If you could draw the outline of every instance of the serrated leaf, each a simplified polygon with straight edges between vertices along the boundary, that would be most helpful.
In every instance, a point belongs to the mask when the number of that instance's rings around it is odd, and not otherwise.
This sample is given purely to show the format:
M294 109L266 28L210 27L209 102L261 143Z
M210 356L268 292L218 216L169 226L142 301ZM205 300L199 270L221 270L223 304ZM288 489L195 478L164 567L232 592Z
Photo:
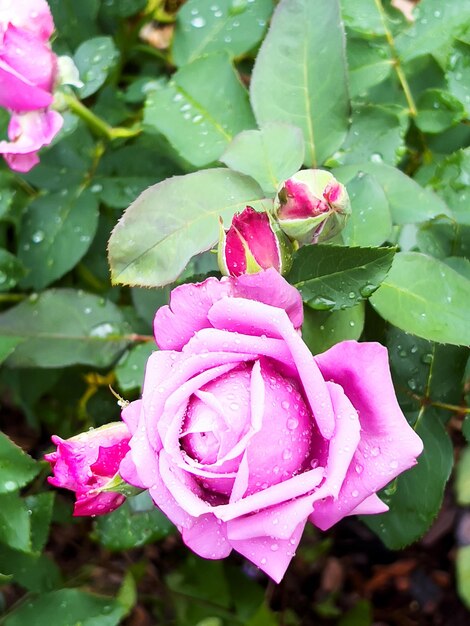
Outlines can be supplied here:
M0 494L7 493L20 489L31 481L39 472L39 466L35 461L10 439L4 433L0 432Z
M462 42L455 42L455 45L450 55L446 75L449 90L464 106L468 115L470 112L470 46Z
M8 615L4 621L4 626L23 626L28 623L38 626L79 626L117 626L126 612L125 608L113 598L89 593L76 589L63 589L43 594L38 597L28 599Z
M423 338L443 343L461 345L470 344L470 327L468 323L468 303L470 299L470 282L445 264L431 257L414 252L396 254L389 274L377 291L371 298L371 303L382 317L399 328Z
M468 209L468 189L470 177L470 148L458 151L450 155L439 164L431 183L434 189L445 199L452 211L453 216L459 223L463 224L470 225L470 213Z
M387 48L380 43L376 44L372 41L351 37L347 38L347 51L349 74L351 97L354 98L363 94L370 88L381 83L389 76L393 68L393 60L390 56Z
M341 9L342 17L346 26L352 30L367 36L378 36L385 35L385 26L377 9L377 6L374 0L341 0Z
M35 295L0 315L0 336L21 337L23 340L9 357L7 362L10 367L62 367L73 364L80 363L103 367L110 365L130 342L127 336L130 330L117 306L111 302L94 295L69 289L58 289L43 292L40 296Z
M235 135L244 130L256 126L248 100L248 95L226 54L213 54L194 61L178 70L166 87L150 93L146 101L144 113L144 124L149 131L158 132L164 135L181 156L194 166L201 167L216 161Z
M425 253L443 260L451 256L460 256L470 258L470 225L463 225L455 222L433 221L422 224L417 233L417 242L421 252Z
M31 551L30 528L30 518L24 502L20 497L18 493L6 493L0 494L0 542L14 549L26 552Z
M384 163L362 162L355 165L350 165L334 168L332 174L345 185L360 172L373 176L382 187L389 203L393 224L406 224L425 221L436 216L450 214L449 210L441 198L430 190L424 188L396 168Z
M230 56L235 57L247 52L260 41L266 29L266 25L273 8L273 0L258 0L254 2L240 2L237 7L232 0L219 0L215 3L203 2L199 0L189 0L181 8L178 13L172 46L173 60L177 66L185 65L205 54L222 51L227 52Z
M19 242L19 259L29 271L20 284L24 288L42 289L72 269L88 250L95 234L98 223L98 202L95 194L82 188L75 188L41 196L27 207L23 217Z
M302 338L313 354L318 354L327 350L337 343L347 340L358 340L361 336L364 325L364 306L361 302L358 306L332 312L316 310L312 310L309 306L304 307L304 321L302 327Z
M109 73L117 62L119 57L119 53L111 37L103 36L95 37L84 42L79 46L74 55L74 62L79 72L80 80L85 84L77 90L81 98L85 98L95 93L104 83Z
M21 552L2 545L0 551L0 567L2 571L6 572L12 576L15 583L34 593L43 593L51 590L57 587L61 584L61 578L59 569L55 563L45 554L41 555Z
M328 245L314 245L301 248L294 257L293 267L287 276L287 280L299 289L304 302L314 309L333 311L351 307L370 296L378 287L385 277L391 265L395 252L393 248L352 248Z
M117 551L135 548L156 541L165 537L173 531L174 527L161 511L155 507L148 493L146 492L127 499L125 503L115 511L105 516L99 517L96 522L94 532L97 539L103 546L110 550Z
M262 189L250 178L226 169L212 169L166 180L146 190L127 210L113 231L109 243L109 256L112 278L115 283L143 286L162 286L174 281L180 274L191 257L211 247L218 239L220 215L226 224L230 222L235 212L243 210L247 204L256 208L269 208L270 201L263 201Z
M31 519L31 550L38 553L42 551L47 541L49 534L49 529L51 521L55 496L55 492L46 492L28 496L25 499L25 504Z
M417 465L401 475L390 486L380 493L380 497L389 505L390 509L387 513L364 517L362 521L378 535L388 548L399 549L420 538L429 527L439 511L443 496L445 485L450 475L453 462L453 449L449 437L442 424L431 408L423 407L414 428L423 440L424 450L418 459Z
M261 130L252 130L244 131L235 137L219 159L231 169L250 176L255 179L266 193L273 195L280 183L288 178L301 168L304 158L305 147L302 133L300 129L292 125L274 122L266 124Z
M351 179L346 186L351 201L352 211L342 232L343 241L349 246L377 246L383 244L388 238L392 231L392 223L388 201L383 189L373 176L365 174Z
M258 54L251 80L250 95L255 115L260 126L273 121L286 122L300 127L304 135L306 150L304 165L316 167L339 148L343 141L348 127L349 108L343 26L341 19L338 0L281 0L274 13L270 28Z
M455 38L466 31L470 18L470 4L465 0L454 0L450 2L442 2L442 0L421 0L418 8L414 12L415 20L408 30L396 38L395 42L399 56L405 61L427 54L433 54L443 66Z
M333 156L332 160L337 164L343 165L360 163L370 161L394 165L399 159L399 153L403 146L405 128L403 122L398 115L382 106L368 105L357 105L353 110L352 123L345 141L340 151Z
M419 129L426 133L440 133L455 125L463 119L466 113L463 104L454 96L449 92L439 89L428 89L421 94L417 103L418 109L418 114L415 121Z

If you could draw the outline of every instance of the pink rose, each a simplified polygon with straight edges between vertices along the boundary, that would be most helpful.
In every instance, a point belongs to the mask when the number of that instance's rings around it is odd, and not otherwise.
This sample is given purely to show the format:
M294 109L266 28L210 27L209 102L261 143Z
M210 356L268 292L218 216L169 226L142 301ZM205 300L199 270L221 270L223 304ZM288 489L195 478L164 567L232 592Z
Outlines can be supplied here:
M124 502L125 497L119 493L103 491L117 474L121 463L129 449L130 432L124 422L118 422L85 432L66 440L54 435L51 440L57 447L56 451L45 456L46 460L51 463L54 476L48 479L52 485L76 492L76 500L74 510L74 516L91 515L100 515L111 512Z
M10 142L2 141L0 150L12 170L24 172L29 171L39 160L36 153L39 148L50 143L62 126L62 118L58 113L44 110L53 103L53 91L57 73L57 57L51 50L48 40L54 27L49 7L45 0L22 0L18 3L11 0L0 0L0 106L14 112L8 131Z
M408 424L398 405L391 380L386 349L375 343L344 342L314 358L297 332L303 320L300 294L273 269L255 274L179 286L172 293L170 305L159 309L155 318L155 337L161 349L150 357L146 370L142 401L130 404L123 416L131 431L130 451L120 472L127 482L148 488L156 505L178 526L187 545L202 557L213 559L226 557L234 548L279 582L297 548L307 519L323 530L347 515L384 512L387 508L375 493L416 461L423 443Z

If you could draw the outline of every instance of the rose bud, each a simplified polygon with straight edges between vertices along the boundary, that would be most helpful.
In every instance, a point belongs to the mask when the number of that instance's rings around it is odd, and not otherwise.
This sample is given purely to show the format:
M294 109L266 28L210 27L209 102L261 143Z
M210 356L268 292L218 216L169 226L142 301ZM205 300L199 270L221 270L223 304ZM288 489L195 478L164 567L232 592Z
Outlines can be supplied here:
M351 211L350 200L345 187L335 179L331 173L325 170L315 169L301 170L280 185L274 203L274 212L282 229L290 238L303 244L324 242L332 238L342 230Z
M56 451L44 456L51 464L54 476L48 478L49 483L57 487L68 489L75 492L76 496L74 511L74 516L93 515L101 515L112 511L120 506L125 500L125 496L121 493L106 490L111 484L115 485L119 481L114 480L119 471L121 462L129 450L130 432L124 422L116 422L85 432L66 440L56 436L52 436L52 441L58 447Z
M218 252L218 260L221 273L225 275L238 276L255 273L273 267L280 273L286 273L292 265L292 254L293 248L291 243L275 221L268 213L255 211L252 207L247 206L241 213L234 216L230 228L225 232L221 226L221 231Z

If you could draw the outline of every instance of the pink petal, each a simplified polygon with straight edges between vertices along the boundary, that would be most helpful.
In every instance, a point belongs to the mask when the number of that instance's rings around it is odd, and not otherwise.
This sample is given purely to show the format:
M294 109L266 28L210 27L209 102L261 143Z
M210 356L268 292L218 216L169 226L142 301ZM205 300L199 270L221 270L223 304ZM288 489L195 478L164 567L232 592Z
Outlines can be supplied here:
M26 78L17 72L0 58L0 106L14 111L21 112L35 111L37 109L44 108L48 106L52 103L53 99L52 95L46 90L33 84Z
M47 41L50 37L54 29L54 25L52 15L48 3L44 0L0 0L0 33L3 27L10 23L18 27L24 28L35 34L43 41Z
M134 434L137 428L142 408L142 400L140 399L130 403L122 409L121 415L122 419L125 423L131 434Z
M220 329L228 329L246 334L257 336L264 334L276 338L283 338L290 351L318 427L323 437L329 439L333 434L335 426L334 415L328 390L325 382L311 353L294 328L285 311L259 302L246 300L239 298L224 298L213 305L209 313L209 318L213 326Z
M33 85L46 91L51 92L53 85L56 68L56 57L48 45L45 44L32 33L9 24L4 34L3 45L0 49L0 59L20 76Z
M358 343L350 340L339 344L315 358L325 378L330 379L341 385L350 401L358 412L361 430L360 440L337 499L318 502L310 519L323 530L328 528L355 509L367 498L381 489L403 471L413 466L423 447L422 441L409 425L398 404L390 375L387 350L378 343Z
M230 544L227 540L226 529L226 525L222 523L211 514L206 514L196 519L190 528L183 528L182 533L183 540L188 547L201 557L209 559L219 559L224 558L229 555L232 549Z
M300 541L305 524L303 520L297 527L289 539L279 539L271 537L261 537L239 540L230 540L232 547L238 552L243 555L261 569L277 583L281 581Z
M375 494L373 494L364 500L354 509L348 515L363 515L376 514L383 513L389 510L389 507Z

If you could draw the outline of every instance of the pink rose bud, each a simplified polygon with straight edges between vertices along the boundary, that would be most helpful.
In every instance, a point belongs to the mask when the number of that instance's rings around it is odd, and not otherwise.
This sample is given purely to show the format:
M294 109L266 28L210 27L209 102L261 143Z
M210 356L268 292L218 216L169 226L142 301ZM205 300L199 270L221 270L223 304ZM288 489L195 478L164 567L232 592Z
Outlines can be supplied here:
M317 169L301 170L280 185L274 203L274 212L282 229L290 238L303 244L324 242L334 237L342 230L351 211L349 196L344 186L336 180L329 171Z
M121 462L129 450L130 432L124 422L116 422L85 432L66 440L54 435L51 440L57 447L56 451L44 456L51 464L54 475L48 479L49 483L57 487L68 489L75 492L76 496L74 511L74 516L95 515L101 515L112 511L120 506L125 500L125 496L120 493L106 491L118 473Z
M238 276L255 273L273 267L280 273L286 273L292 265L292 245L273 218L265 212L258 212L248 205L243 212L234 216L230 228L226 232L221 226L221 232L218 251L219 270L225 275Z

